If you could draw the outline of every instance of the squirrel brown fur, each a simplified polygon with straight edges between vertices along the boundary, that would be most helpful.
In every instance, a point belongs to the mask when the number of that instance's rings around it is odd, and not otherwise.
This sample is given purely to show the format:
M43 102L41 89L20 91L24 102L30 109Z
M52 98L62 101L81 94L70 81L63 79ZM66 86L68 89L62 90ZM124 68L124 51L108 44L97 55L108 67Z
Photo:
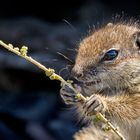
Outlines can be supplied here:
M81 102L76 99L73 92L65 86L61 90L61 96L66 104L73 104L73 106L77 106L78 108L79 115L83 117L88 121L93 119L96 113L99 112L103 113L111 122L112 124L116 126L125 138L127 140L140 140L140 29L137 24L123 23L116 23L114 24L110 23L105 26L95 31L87 37L80 42L78 53L75 62L75 64L72 70L72 76L80 82L81 82L81 93L86 97L88 97L85 102ZM80 132L76 133L74 137L75 140L117 140L121 139L113 132L105 132L92 124L92 120L89 125L87 128L83 128Z

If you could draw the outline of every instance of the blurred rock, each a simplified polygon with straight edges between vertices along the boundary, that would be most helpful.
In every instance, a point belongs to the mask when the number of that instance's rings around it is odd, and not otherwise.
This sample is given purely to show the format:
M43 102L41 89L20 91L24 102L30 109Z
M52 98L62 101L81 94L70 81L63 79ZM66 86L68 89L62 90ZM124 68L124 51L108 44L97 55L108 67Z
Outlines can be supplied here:
M35 140L54 140L53 136L50 135L48 131L47 133L47 129L46 131L44 127L43 129L43 126L41 124L33 122L31 122L25 127L27 127L26 130L29 135Z
M16 140L20 140L20 138L16 135L18 134L16 134L9 128L4 124L1 122L0 125L0 139L3 140L14 140L12 139Z
M71 140L73 136L73 134L77 131L75 130L79 130L75 128L77 127L74 128L74 124L73 124L70 122L59 120L54 120L48 125L50 125L50 129L53 134L56 138L58 140Z
M42 121L48 119L49 119L52 114L56 109L57 102L56 97L54 94L49 93L49 95L46 94L48 93L44 93L38 92L40 93L30 93L27 95L22 94L18 94L14 95L14 94L9 95L5 94L6 95L1 95L0 101L1 111L6 112L10 112L8 113L12 114L18 118L30 121ZM6 97L9 96L9 98Z

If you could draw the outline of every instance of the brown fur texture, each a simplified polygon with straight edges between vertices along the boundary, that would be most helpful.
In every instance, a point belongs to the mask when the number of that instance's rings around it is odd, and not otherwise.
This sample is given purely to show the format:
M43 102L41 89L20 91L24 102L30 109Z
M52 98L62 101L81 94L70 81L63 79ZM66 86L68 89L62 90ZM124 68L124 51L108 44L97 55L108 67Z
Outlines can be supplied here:
M88 120L92 120L93 116L94 116L96 111L98 112L104 113L107 118L117 127L127 140L140 140L140 56L139 31L140 31L139 27L134 24L116 23L118 24L109 24L96 31L89 36L84 39L80 44L75 64L72 70L72 74L78 81L82 82L82 87L81 91L85 97L89 97L85 103L76 103L73 105L78 106L79 115L83 117ZM99 129L93 126L90 122L90 126L88 128L84 128L74 136L75 140L120 140L117 136L111 132L106 133ZM111 60L104 60L104 57L108 51L114 49L118 51L118 55L115 59ZM65 102L69 102L66 99Z
M88 126L90 127L84 128L77 133L74 137L74 139L79 140L120 140L120 138L116 136L113 132L109 131L105 132L100 129L97 129L97 128L93 126Z

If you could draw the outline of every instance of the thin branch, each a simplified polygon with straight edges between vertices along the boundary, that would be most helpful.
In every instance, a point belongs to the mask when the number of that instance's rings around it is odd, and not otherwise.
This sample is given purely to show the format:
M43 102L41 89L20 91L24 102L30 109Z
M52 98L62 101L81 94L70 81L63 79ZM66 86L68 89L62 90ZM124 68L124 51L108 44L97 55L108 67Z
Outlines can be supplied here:
M18 47L14 47L12 44L8 44L8 45L4 43L4 42L0 40L0 45L7 49L8 50L14 53L30 62L35 65L46 73L47 76L52 80L57 80L62 81L60 82L64 85L66 85L70 88L76 93L76 98L80 101L81 101L85 102L86 100L86 98L78 91L74 88L70 82L64 80L60 75L56 74L54 69L48 68L47 68L43 65L37 61L35 60L31 57L27 55L28 51L28 47L24 46L22 46L20 50ZM100 113L98 113L97 112L96 117L99 119L109 126L120 138L121 140L125 140L125 139L119 131Z

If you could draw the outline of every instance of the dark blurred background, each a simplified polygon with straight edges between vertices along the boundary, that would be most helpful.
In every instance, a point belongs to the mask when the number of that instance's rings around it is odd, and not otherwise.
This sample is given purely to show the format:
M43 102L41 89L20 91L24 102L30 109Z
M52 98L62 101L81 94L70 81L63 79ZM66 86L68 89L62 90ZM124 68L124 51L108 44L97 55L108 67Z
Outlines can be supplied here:
M14 0L8 1L1 1L0 14L0 39L8 43L13 43L14 46L18 46L27 45L29 48L29 55L48 67L54 68L58 73L67 79L69 78L69 68L73 65L77 47L81 39L88 35L93 29L113 20L124 20L132 17L139 20L140 10L138 0L86 0L76 1L68 0L64 1L60 0L43 1L24 1L22 0L18 1ZM76 115L64 104L59 95L60 83L55 81L51 81L45 76L43 72L31 64L15 55L0 47L0 140L72 140L72 135L82 127L82 124L76 119ZM66 55L70 60L64 58Z

